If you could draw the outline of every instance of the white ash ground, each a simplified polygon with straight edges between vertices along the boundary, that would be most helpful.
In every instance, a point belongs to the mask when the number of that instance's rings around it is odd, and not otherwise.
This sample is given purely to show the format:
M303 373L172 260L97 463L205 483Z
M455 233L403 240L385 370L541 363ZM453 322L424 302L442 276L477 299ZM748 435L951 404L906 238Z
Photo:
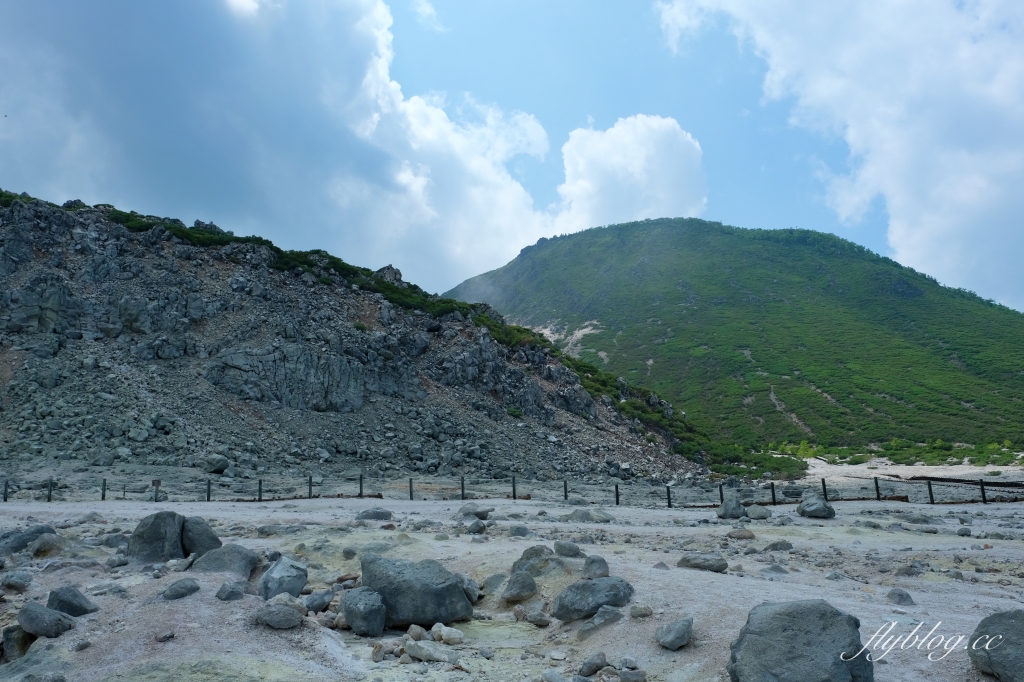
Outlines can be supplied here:
M44 640L35 647L50 647L47 660L74 680L317 680L321 679L412 680L532 680L551 666L570 676L588 656L602 650L612 662L631 655L654 681L724 680L729 649L752 607L761 602L821 598L859 618L864 642L886 621L898 620L909 629L915 621L940 625L941 633L969 635L984 616L1022 606L1020 525L1024 518L1024 506L1009 504L937 506L891 503L837 502L838 518L826 521L799 518L790 507L777 507L774 520L741 524L756 533L755 541L726 539L731 526L707 510L606 508L616 519L608 524L563 523L556 519L577 507L531 501L489 500L496 509L486 543L457 533L455 517L460 501L383 501L395 514L396 530L383 530L384 521L353 525L355 513L382 501L346 499L264 503L205 503L161 504L109 501L105 504L12 502L4 505L0 531L36 522L67 526L59 531L74 540L78 556L32 561L34 580L27 594L8 593L0 607L0 624L8 625L25 599L44 599L48 589L78 583L88 595L107 582L126 588L127 599L109 593L92 597L101 609L57 640ZM402 665L397 660L371 661L373 641L324 627L309 619L300 630L276 632L255 624L258 597L222 604L213 595L226 576L195 573L201 592L177 602L164 602L158 594L181 574L155 578L137 565L111 570L101 561L114 550L84 545L86 538L100 538L117 529L130 532L141 517L164 508L207 518L223 540L256 549L297 550L310 565L310 587L321 590L344 573L359 571L359 559L344 560L341 549L386 542L385 556L415 560L432 558L481 582L493 573L505 573L525 548L559 539L595 538L581 549L605 557L613 574L628 580L637 589L631 604L652 606L655 615L641 619L624 618L582 642L575 637L580 622L539 627L514 621L511 608L490 595L475 608L492 618L457 625L466 633L458 669L441 663ZM971 668L965 651L956 651L941 662L930 662L922 651L894 651L875 670L876 680L983 680ZM723 551L731 568L725 575L674 567L683 548ZM669 652L656 644L653 631L660 625L682 617L694 618L694 641L679 651ZM538 578L542 597L547 602L578 575ZM917 605L894 607L885 597L892 585L909 590ZM1013 539L978 539L956 536L962 515L974 534L997 532ZM743 554L783 538L795 545L791 552ZM91 510L101 513L107 523L70 524ZM512 524L527 525L537 538L509 537ZM913 513L933 516L932 524L912 525L905 520ZM898 568L915 564L923 571L919 576L895 576ZM261 538L259 527L301 526ZM768 579L761 571L774 562L787 570ZM158 644L155 635L172 628L175 638ZM426 520L442 524L414 530L413 523ZM489 661L478 652L486 646L497 652ZM92 645L81 651L72 650L84 639ZM447 532L449 540L435 540L437 532ZM936 528L934 535L909 528ZM782 516L792 523L773 526ZM653 568L661 560L669 570ZM401 637L397 630L381 638Z

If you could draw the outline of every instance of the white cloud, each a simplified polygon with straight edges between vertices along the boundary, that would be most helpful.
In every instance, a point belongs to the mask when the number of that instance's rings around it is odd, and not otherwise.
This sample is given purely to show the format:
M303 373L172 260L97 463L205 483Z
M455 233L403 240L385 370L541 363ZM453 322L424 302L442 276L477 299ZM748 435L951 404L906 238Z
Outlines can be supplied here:
M446 28L440 23L435 9L429 0L413 0L413 9L417 16L418 22L425 27L440 32L446 31Z
M785 1L751 3L740 0L678 0L656 4L671 48L714 12L727 17L736 36L768 63L763 92L771 99L795 98L791 122L827 134L841 135L849 147L851 171L831 173L826 181L828 202L842 220L856 223L876 196L883 196L890 218L888 239L899 261L933 274L946 283L981 290L1018 309L1024 308L1024 272L1019 267L1024 241L1020 218L1024 213L1024 63L1024 4L1007 0L877 2L800 3Z
M575 129L562 149L567 180L558 189L563 201L562 212L556 220L560 231L571 232L595 225L624 222L651 217L701 215L706 205L705 181L701 165L702 152L699 143L673 119L656 116L638 115L618 120L608 131Z

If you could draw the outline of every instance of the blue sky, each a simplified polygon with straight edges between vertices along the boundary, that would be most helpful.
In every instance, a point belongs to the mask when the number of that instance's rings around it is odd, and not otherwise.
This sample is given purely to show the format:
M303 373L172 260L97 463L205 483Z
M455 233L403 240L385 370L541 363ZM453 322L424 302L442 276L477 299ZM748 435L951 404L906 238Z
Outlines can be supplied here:
M287 248L325 248L351 262L376 268L391 263L429 290L444 291L468 276L499 267L537 238L625 220L686 215L756 228L804 227L838 234L955 285L1024 309L1024 231L1024 4L1000 0L800 3L795 1L687 0L458 3L438 0L185 0L174 3L53 0L5 5L0 29L0 187L57 200L78 198L161 215L213 221L238 233L258 233Z

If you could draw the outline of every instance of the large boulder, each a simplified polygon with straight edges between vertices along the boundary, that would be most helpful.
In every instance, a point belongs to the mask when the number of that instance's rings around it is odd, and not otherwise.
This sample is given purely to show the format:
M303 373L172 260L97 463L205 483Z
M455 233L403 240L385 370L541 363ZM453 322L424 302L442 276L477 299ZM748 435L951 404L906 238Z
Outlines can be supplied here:
M415 563L396 559L386 559L368 552L361 557L362 585L379 593L387 609L387 626L404 626L414 624L430 627L437 623L467 620L472 616L473 608L457 577L435 560L426 560Z
M96 612L100 609L76 588L72 586L67 586L50 591L46 607L76 617Z
M486 521L490 512L496 511L494 507L485 508L472 501L460 508L458 514L464 516L473 516L480 520Z
M721 554L715 553L685 552L681 559L677 563L677 567L704 570L721 573L726 571L728 567L728 563Z
M585 559L581 577L585 579L594 579L608 576L610 572L607 562L603 557L596 555L590 555Z
M551 609L551 616L566 622L592 616L604 605L619 607L627 605L633 594L633 587L626 581L619 577L605 577L592 580L582 580L570 585L557 595Z
M40 637L55 638L75 627L75 619L69 615L46 607L34 601L29 601L19 610L17 618L18 623L25 632Z
M182 545L182 532L186 518L172 511L162 511L147 516L140 521L129 539L128 556L144 561L163 562L173 559L180 559L186 557Z
M47 525L35 525L23 531L10 531L0 536L0 556L22 551L43 534L56 534L56 531L51 527Z
M390 511L379 507L374 507L358 512L356 515L356 520L391 520L394 514Z
M533 577L527 571L517 571L512 573L506 586L501 596L504 601L511 602L518 602L523 601L532 597L537 593L537 586Z
M190 578L185 578L174 582L165 589L162 595L165 600L177 600L191 595L199 591L200 587L194 579Z
M982 619L969 639L968 654L973 665L979 671L993 676L1001 682L1019 682L1024 679L1024 610L1013 610L993 614Z
M281 555L261 577L257 585L257 592L264 600L268 600L282 593L287 593L294 597L298 597L307 581L308 576L307 567Z
M834 607L824 600L805 600L779 603L763 603L750 610L746 623L731 646L731 655L727 667L731 682L777 682L784 679L805 682L873 682L873 664L862 650L858 619Z
M286 605L279 603L266 605L257 615L258 621L263 624L275 629L289 629L297 627L302 623L303 616L299 615L296 610Z
M746 510L735 495L727 495L724 499L720 506L717 508L716 513L719 518L726 519L737 519L747 516Z
M385 626L387 611L383 601L379 593L367 587L361 587L346 591L342 606L345 621L358 636L377 637L381 635Z
M210 551L221 547L222 543L216 534L202 517L187 517L184 522L182 532L182 545L185 556L195 553L197 557L201 557Z
M545 545L535 545L525 550L517 561L513 564L511 572L525 571L536 578L558 569L565 569L565 563L561 558L556 558L553 550Z
M746 508L746 513L749 518L755 520L766 520L772 516L772 511L768 508L757 504L753 504Z
M797 509L798 514L805 517L830 519L835 517L836 513L834 509L830 503L821 497L817 496L805 498L799 505Z
M192 570L202 572L229 572L243 577L248 578L260 560L255 552L236 544L230 543L223 546L206 552L193 563Z

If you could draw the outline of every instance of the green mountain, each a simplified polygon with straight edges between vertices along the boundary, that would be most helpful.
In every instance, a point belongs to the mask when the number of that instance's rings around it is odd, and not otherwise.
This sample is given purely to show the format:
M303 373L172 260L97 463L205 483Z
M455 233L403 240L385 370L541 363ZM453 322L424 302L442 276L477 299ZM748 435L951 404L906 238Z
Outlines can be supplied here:
M635 383L646 384L688 414L688 422L715 441L738 444L747 451L776 443L805 441L832 450L881 442L895 459L936 461L972 455L978 460L1013 458L1008 441L1024 442L1024 315L963 290L944 287L930 277L835 236L806 230L750 230L694 219L662 219L592 229L572 235L540 240L502 268L474 277L444 295L461 300L488 303L513 322L544 331L571 354ZM953 453L954 442L985 447Z

